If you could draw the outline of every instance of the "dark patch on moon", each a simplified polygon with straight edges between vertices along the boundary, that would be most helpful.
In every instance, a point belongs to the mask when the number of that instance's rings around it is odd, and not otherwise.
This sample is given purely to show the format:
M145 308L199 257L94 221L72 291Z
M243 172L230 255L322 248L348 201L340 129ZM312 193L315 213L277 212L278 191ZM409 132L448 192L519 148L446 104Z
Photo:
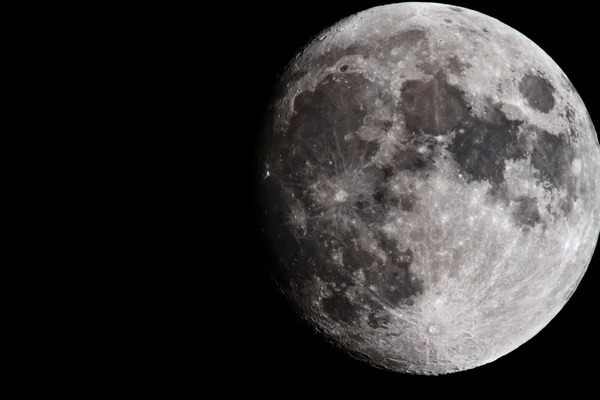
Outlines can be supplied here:
M466 70L468 68L471 66L468 62L464 62L459 59L458 56L454 55L450 57L449 57L446 63L446 66L449 71L454 74L459 75L463 74Z
M386 44L392 47L391 48L399 46L406 48L414 47L426 39L426 31L419 29L410 29L412 30L403 31L395 34L390 37Z
M406 170L413 172L417 172L422 171L426 169L430 166L429 161L427 156L417 151L407 150L398 150L393 156L394 165L401 171Z
M500 109L500 104L489 109L488 113L481 119L470 114L465 117L457 127L457 132L447 149L451 153L458 164L460 172L465 173L467 182L487 180L494 187L500 186L504 181L505 160L509 159L514 160L526 158L526 148L522 137L520 137L518 128L522 121L512 121L506 118Z
M401 196L401 202L400 200L401 209L404 211L412 211L417 201L417 197L414 193L410 193Z
M385 180L389 180L390 178L394 176L394 169L392 165L384 165L381 167L381 171Z
M577 189L577 179L573 176L568 176L566 185L567 189L567 197L561 202L560 207L565 215L569 215L573 210L574 201L578 200L578 195L576 191Z
M418 57L423 56L427 49L428 40L426 31L421 29L409 29L411 30L402 31L392 35L388 39L379 41L374 49L376 50L375 57L386 62L396 62L402 60L409 54L415 51Z
M373 196L373 201L381 207L389 206L395 208L398 204L398 199L394 193L385 186L380 186L375 189Z
M400 250L396 242L388 238L383 234L378 234L378 241L380 248L386 252L386 261L373 264L365 273L367 280L367 287L371 286L375 286L375 291L379 297L393 307L402 304L410 304L413 298L423 291L422 282L414 277L410 271L410 267L413 261L413 254L410 249L404 250Z
M554 189L565 188L567 183L572 162L575 156L574 152L564 135L554 135L538 128L536 139L531 156L531 163L539 172L539 178L545 182L550 189Z
M343 293L333 293L331 297L325 298L322 299L322 310L333 319L339 322L343 322L347 324L351 324L355 323L359 316L359 308Z
M363 322L374 328L384 329L389 321L389 314L380 304L391 307L412 302L411 298L422 292L422 282L411 274L410 269L413 259L411 250L401 250L397 243L377 231L390 207L396 207L399 201L386 185L397 170L393 167L369 165L357 171L362 180L369 183L372 192L353 194L353 203L339 205L332 215L326 218L316 218L323 209L306 193L309 189L307 184L287 186L297 194L292 198L286 198L282 186L285 182L273 179L266 180L275 186L272 191L279 207L270 206L268 229L277 248L278 257L282 262L282 268L278 269L278 279L286 283L287 290L293 292L308 290L315 294L317 289L313 283L317 277L329 290L327 297L322 299L321 312L332 320L347 326L354 326ZM356 241L357 235L354 227L344 227L336 224L335 218L361 219L362 223L372 227L377 247L387 255L383 259L378 252L364 250ZM287 223L291 217L289 205L299 202L310 219L306 217L304 233L292 234L294 228ZM298 108L304 114L315 106L315 99L311 96L309 101L299 100ZM313 182L310 173L298 166L303 174L302 181ZM315 133L294 131L289 132L310 139ZM360 268L364 272L365 282L358 282L355 275ZM333 253L340 254L341 258L334 262Z
M387 328L389 323L391 320L391 316L388 312L383 312L371 311L368 316L368 325L375 329Z
M514 217L517 223L521 226L526 226L533 227L541 221L540 214L538 208L538 203L537 199L525 196L517 200L518 204L518 208L514 214Z
M387 238L382 233L376 237L379 246L386 254L385 261L363 250L354 250L355 245L349 242L340 245L346 246L343 253L343 267L335 265L323 265L322 270L315 271L315 275L320 277L323 282L339 285L340 281L345 283L344 290L332 290L329 297L322 300L323 310L329 317L336 321L351 325L356 323L364 314L368 314L368 324L375 328L384 327L389 320L381 304L394 307L404 304L411 304L414 297L423 291L422 282L412 275L409 268L413 261L413 255L411 250L400 250L397 243ZM364 284L359 283L350 277L351 272L359 269L363 270L365 280ZM354 292L355 300L351 300L348 296L349 291ZM334 274L330 271L337 269Z
M375 197L379 192L375 191L371 196L365 196L357 200L354 204L355 213L361 218L361 220L370 225L383 223L388 209L390 205L389 203L375 201Z
M397 206L398 201L388 187L387 184L393 170L392 170L371 165L360 170L361 180L373 190L369 193L361 193L354 199L353 210L356 215L363 221L368 224L383 223L390 208Z
M460 8L456 7L449 6L448 8L453 11L457 12L461 12L461 14L464 10Z
M355 134L363 124L368 111L362 104L371 102L373 96L379 95L371 82L360 74L350 73L334 73L326 76L316 87L314 91L305 91L298 94L294 99L293 107L295 114L290 120L290 124L286 134L290 143L302 150L288 156L301 158L300 165L308 158L326 168L331 164L331 169L341 170L361 166L379 150L379 144L375 141L369 141L363 140Z
M346 72L348 69L348 65L343 65L339 68L340 72Z
M555 105L555 101L553 93L556 92L554 88L546 78L530 73L523 76L519 84L519 90L529 105L531 107L543 113L549 113Z
M312 99L312 93L308 91L306 91L299 93L294 99L293 106L293 110L296 112L302 112L302 110L310 106Z
M266 211L262 220L262 225L267 236L265 242L270 246L267 250L273 253L274 259L278 260L279 268L273 268L273 274L285 289L293 291L295 286L301 286L320 275L327 281L348 284L352 284L352 279L345 273L338 268L333 267L328 261L331 254L331 247L339 244L340 239L329 234L331 227L327 220L316 218L307 218L304 232L289 223L295 217L289 206L301 202L308 215L315 215L319 210L319 206L313 203L309 196L292 197L285 182L278 179L265 179L263 183L261 201ZM302 194L302 189L297 191ZM352 255L357 258L360 256Z
M448 84L444 78L439 74L429 81L411 80L404 82L401 91L401 111L405 118L406 126L414 133L423 133L431 135L444 135L448 133L463 120L467 109L463 93L458 89Z

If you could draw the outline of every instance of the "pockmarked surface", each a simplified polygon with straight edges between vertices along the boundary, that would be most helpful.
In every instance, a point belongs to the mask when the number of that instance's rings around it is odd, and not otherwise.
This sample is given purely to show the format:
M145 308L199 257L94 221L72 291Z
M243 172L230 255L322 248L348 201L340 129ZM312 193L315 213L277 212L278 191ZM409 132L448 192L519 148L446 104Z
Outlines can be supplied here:
M349 353L379 367L407 373L440 374L473 368L494 361L531 339L562 309L584 275L597 244L600 227L600 144L585 105L566 75L544 51L517 31L499 21L472 10L435 3L403 3L373 8L346 18L322 33L289 63L269 111L260 154L261 180L259 190L262 202L264 228L281 264L274 274L280 286L311 325Z

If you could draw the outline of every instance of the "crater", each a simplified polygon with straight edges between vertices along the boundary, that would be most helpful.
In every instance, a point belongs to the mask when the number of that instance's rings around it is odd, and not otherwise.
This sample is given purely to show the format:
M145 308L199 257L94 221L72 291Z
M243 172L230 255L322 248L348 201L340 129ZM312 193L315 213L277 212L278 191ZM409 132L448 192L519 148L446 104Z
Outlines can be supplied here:
M431 334L439 334L441 331L441 327L437 325L433 324L428 327L428 332Z
M334 200L337 202L343 202L347 200L348 196L348 194L343 190L339 190L335 195Z
M547 79L540 76L529 73L523 76L519 84L519 90L527 102L530 107L543 113L549 113L553 108L555 104L554 94L555 90Z

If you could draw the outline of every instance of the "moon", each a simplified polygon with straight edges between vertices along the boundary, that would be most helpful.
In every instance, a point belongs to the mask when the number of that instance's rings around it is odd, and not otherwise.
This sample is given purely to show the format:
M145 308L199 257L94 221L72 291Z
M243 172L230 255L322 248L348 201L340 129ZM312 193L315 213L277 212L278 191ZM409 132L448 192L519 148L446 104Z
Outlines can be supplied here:
M338 348L376 367L408 374L438 375L476 368L504 356L531 339L553 319L570 298L589 266L600 232L600 143L583 101L563 71L541 48L517 31L498 20L469 9L436 3L400 3L372 8L343 19L314 38L285 68L268 111L258 156L261 176L259 187L263 228L279 264L272 272L277 283L304 320Z

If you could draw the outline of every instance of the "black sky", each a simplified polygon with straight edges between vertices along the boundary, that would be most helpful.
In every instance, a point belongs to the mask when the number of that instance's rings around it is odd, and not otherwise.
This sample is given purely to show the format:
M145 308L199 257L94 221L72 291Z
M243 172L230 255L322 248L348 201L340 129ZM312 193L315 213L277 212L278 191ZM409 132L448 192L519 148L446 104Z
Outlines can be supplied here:
M238 376L253 387L265 392L276 391L275 385L305 386L311 384L332 388L378 384L404 385L408 383L436 384L441 383L509 383L517 381L528 382L531 378L554 379L545 381L559 386L570 384L573 379L580 383L593 382L599 369L594 361L598 359L595 286L599 281L598 272L593 265L598 263L598 254L571 300L551 323L530 341L493 363L468 371L436 378L407 376L378 370L351 358L333 348L294 317L284 299L274 289L266 274L269 258L261 250L261 243L254 231L255 205L250 198L247 209L239 211L243 229L237 236L252 238L230 259L241 288L235 297L238 332L225 334L229 340L239 340L233 352L235 359L226 364L229 376ZM251 165L251 155L248 150L254 146L262 112L268 101L271 85L275 83L277 75L298 50L312 37L331 24L356 12L384 3L372 1L321 1L290 3L286 2L242 5L234 22L229 21L239 32L236 42L235 68L237 83L245 95L242 103L243 115L238 117L245 127L236 154L237 165ZM586 104L596 127L600 127L600 110L596 99L599 88L596 60L597 25L591 5L584 3L571 8L564 2L562 6L524 7L522 2L472 2L458 1L451 4L473 9L496 18L529 37L553 58L571 80ZM244 172L248 178L239 189L245 193L252 193L251 172L246 166Z

